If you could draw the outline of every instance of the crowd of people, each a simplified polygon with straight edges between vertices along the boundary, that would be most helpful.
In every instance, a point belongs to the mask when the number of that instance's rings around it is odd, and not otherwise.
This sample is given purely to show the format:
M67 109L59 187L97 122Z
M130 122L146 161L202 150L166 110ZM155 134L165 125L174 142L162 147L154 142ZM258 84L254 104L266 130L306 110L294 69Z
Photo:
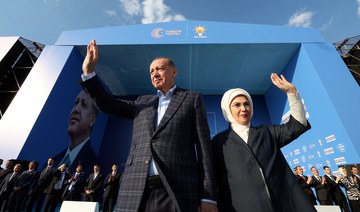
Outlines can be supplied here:
M121 174L118 170L118 164L113 164L111 168L111 172L104 176L100 170L100 164L94 164L93 169L94 173L84 173L82 164L78 164L74 173L70 173L68 164L64 163L59 167L55 167L55 161L52 157L48 159L46 166L38 170L36 161L31 161L26 169L22 172L22 165L19 163L16 164L11 160L6 161L5 168L0 168L0 212L15 212L24 211L29 212L33 211L38 212L54 212L59 205L64 201L88 201L95 202L99 200L99 195L103 192L101 208L103 212L113 211L116 202L119 186L121 179ZM0 159L0 166L3 161Z
M298 166L294 168L294 173L298 181L301 185L313 205L317 205L317 201L322 205L338 205L342 211L346 212L350 212L350 208L352 212L360 212L360 206L359 169L355 166L351 166L351 170L352 174L348 175L345 167L340 167L338 171L340 175L336 176L332 175L331 169L327 166L323 166L324 175L320 176L318 171L316 167L311 167L312 176L307 176L303 175L303 171L302 167ZM346 192L347 198L342 191L340 187L344 187ZM313 188L316 192L314 194Z

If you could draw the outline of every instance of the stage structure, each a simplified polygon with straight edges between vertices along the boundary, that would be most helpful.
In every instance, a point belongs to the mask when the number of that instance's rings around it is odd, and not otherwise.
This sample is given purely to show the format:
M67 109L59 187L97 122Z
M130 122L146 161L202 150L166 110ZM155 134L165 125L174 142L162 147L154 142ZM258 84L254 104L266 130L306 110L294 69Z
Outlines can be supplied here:
M69 114L74 104L74 100L81 89L78 83L80 79L82 62L86 53L86 47L92 39L96 40L99 47L99 61L96 72L112 95L132 99L139 95L156 93L149 78L149 65L153 59L159 56L171 57L175 62L178 72L176 84L181 87L202 92L206 105L211 137L229 127L221 114L220 101L223 93L228 89L238 87L245 89L253 96L255 108L252 124L280 124L289 120L289 110L286 95L273 86L270 79L270 73L282 74L290 81L296 85L306 108L306 115L313 128L282 150L291 168L300 165L305 169L305 175L310 174L309 167L317 166L322 174L322 166L330 166L334 172L338 165L355 163L359 163L360 145L358 141L360 134L356 121L360 119L360 89L332 44L325 42L317 30L307 28L198 21L175 22L91 29L62 32L55 45L47 45L0 123L1 157L34 160L44 163L51 156L66 148L69 143L69 137L66 132ZM91 134L91 142L102 166L110 168L112 163L116 162L124 166L130 146L132 121L111 117L100 114Z
M347 38L341 41L335 42L334 45L336 49L341 56L346 65L347 65L348 69L356 80L359 85L360 85L360 35L352 37L348 38Z
M31 70L37 59L40 55L44 46L43 44L28 40L24 38L20 37L0 37L0 100L0 120L16 94L19 90L22 84Z

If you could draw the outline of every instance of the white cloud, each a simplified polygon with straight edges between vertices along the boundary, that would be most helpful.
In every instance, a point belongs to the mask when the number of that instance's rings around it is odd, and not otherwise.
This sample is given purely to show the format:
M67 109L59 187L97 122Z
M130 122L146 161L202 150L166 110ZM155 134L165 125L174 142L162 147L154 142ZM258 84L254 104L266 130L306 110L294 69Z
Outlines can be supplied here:
M168 6L164 4L164 0L115 0L120 3L119 8L120 6L122 12L115 10L108 10L104 11L110 16L113 16L119 18L127 23L131 23L136 24L140 22L144 24L162 22L179 21L187 19L183 15L175 12Z
M184 16L180 14L168 14L171 12L171 8L164 4L162 0L146 0L142 2L143 8L143 17L141 21L144 24L150 23L163 22L176 21L185 20Z
M302 27L311 27L312 23L312 18L314 14L315 13L311 11L307 11L304 9L302 9L295 12L290 18L287 25L289 26Z
M140 4L139 0L119 0L124 8L127 14L132 16L137 15L139 14L141 10L140 11L141 7L140 9Z
M105 12L108 16L113 17L113 16L117 16L117 12L114 10L105 10Z
M321 31L326 31L330 25L332 25L334 17L331 17L329 21L321 26L319 29Z
M359 5L357 11L358 16L360 16L360 0L356 0Z

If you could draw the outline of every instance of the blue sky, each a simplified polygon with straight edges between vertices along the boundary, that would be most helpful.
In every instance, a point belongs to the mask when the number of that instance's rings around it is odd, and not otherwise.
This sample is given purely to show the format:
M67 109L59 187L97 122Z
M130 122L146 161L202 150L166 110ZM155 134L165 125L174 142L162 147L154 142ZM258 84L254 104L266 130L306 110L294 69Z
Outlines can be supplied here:
M2 0L0 4L0 36L19 36L45 44L54 44L62 31L139 24L181 20L196 20L275 25L286 25L300 27L309 27L318 29L326 42L334 42L360 34L360 0L251 0L135 0Z

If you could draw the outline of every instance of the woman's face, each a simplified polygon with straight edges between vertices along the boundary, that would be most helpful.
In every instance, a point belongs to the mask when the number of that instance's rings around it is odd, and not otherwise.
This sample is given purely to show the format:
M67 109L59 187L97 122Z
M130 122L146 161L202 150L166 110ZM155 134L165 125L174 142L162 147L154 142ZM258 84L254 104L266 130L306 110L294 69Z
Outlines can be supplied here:
M343 169L343 172L346 177L347 175L347 171L344 167Z
M232 115L236 122L242 125L246 125L250 122L252 113L250 103L247 98L243 95L239 95L233 99L230 105L230 110Z

